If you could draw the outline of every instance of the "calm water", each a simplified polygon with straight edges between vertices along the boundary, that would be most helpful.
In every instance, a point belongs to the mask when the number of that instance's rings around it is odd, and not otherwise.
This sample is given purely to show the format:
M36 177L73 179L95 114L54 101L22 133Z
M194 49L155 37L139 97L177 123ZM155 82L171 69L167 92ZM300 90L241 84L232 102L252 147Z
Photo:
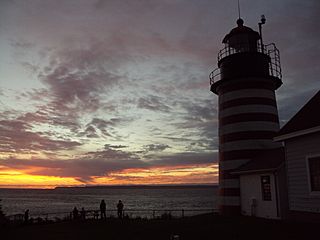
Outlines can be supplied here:
M109 213L116 208L117 201L121 199L124 203L126 209L147 209L151 210L156 209L211 209L216 208L216 200L217 188L212 186L204 186L194 187L190 187L142 188L65 188L50 190L20 189L0 189L0 199L2 199L2 209L6 215L10 215L19 213L23 213L26 209L30 209L31 216L38 216L45 213L68 212L72 211L74 205L80 210L82 206L87 210L98 209L101 200L105 199Z

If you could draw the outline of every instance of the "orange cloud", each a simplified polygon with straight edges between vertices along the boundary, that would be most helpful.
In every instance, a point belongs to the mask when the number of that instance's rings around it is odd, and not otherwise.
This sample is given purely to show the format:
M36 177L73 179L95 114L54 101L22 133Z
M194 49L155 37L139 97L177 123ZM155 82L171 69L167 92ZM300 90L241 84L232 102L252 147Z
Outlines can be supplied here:
M22 171L10 170L6 170L0 169L0 187L15 187L31 188L29 187L36 188L52 188L59 185L67 185L65 186L79 185L79 182L72 178L64 178L49 176L37 176L25 173Z
M146 169L141 168L139 169L128 169L111 173L106 176L100 177L102 176L93 177L89 185L108 185L131 184L176 184L191 183L195 184L200 183L217 183L218 169L216 164L210 164L208 165L182 166L166 167L158 167ZM0 187L22 187L45 188L53 188L57 186L78 186L84 184L73 177L62 177L46 176L32 175L33 171L39 170L31 168L22 170L13 170L6 168L0 168Z

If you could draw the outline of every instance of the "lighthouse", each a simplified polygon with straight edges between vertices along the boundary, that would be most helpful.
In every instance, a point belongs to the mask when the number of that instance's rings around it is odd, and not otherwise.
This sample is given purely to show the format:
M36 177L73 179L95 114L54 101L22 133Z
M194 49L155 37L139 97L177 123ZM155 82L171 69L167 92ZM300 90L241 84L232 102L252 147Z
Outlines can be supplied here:
M240 182L239 175L233 174L236 169L247 163L253 158L269 149L272 150L280 147L279 143L273 141L273 138L279 130L279 123L275 92L282 84L279 51L273 43L269 44L264 44L262 40L261 27L265 22L265 18L262 16L258 32L244 25L244 21L238 18L236 27L232 29L230 33L225 36L222 42L225 45L218 55L218 68L211 72L210 77L210 88L212 92L218 96L219 108L218 112L219 116L219 210L222 215L236 215L240 214L241 205L240 196Z

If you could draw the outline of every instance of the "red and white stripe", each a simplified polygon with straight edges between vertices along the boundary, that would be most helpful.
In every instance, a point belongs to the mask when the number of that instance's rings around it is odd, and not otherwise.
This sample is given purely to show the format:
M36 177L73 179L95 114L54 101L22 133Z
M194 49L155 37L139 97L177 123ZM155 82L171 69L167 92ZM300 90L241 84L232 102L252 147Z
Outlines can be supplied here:
M219 149L219 180L220 182L219 195L220 210L222 214L240 214L240 181L238 175L233 174L234 170L247 162L256 154L266 149L270 149L280 147L279 143L273 143L274 134L279 130L279 122L274 87L272 83L267 81L269 79L248 79L250 78L239 81L229 81L224 87L223 83L219 88Z

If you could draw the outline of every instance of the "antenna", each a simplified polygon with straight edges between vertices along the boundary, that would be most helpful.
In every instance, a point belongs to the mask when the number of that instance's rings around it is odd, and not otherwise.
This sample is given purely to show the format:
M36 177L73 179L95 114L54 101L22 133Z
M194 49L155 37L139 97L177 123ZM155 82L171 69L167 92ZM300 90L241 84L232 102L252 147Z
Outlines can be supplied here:
M238 0L238 12L239 20L241 17L240 4L240 0Z
M262 25L266 23L266 19L264 15L261 15L261 21L258 23L259 27L260 40L262 53L264 52L263 42L262 33Z

